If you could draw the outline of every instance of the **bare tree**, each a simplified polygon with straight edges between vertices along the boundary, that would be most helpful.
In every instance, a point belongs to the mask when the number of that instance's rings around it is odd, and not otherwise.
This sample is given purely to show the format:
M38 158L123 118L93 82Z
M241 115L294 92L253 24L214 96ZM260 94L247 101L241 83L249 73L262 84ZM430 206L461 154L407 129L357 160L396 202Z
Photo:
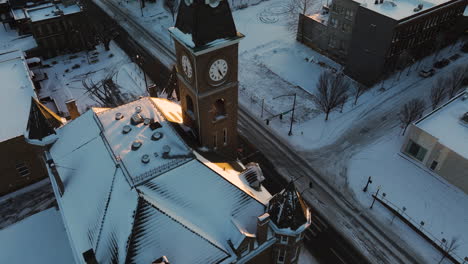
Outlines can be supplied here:
M102 107L116 107L123 104L127 101L124 97L119 86L113 80L117 73L115 70L111 70L101 81L95 82L92 78L88 78L82 79L82 83L83 87L87 90L89 97Z
M451 255L451 253L452 253L459 248L458 237L454 237L449 241L451 242L446 242L442 244L442 246L444 250L444 252L441 259L438 263L439 264L447 257Z
M432 106L433 111L445 97L446 88L445 90L445 79L443 78L438 78L433 85L430 94L430 99Z
M313 11L313 5L315 1L316 0L289 0L289 1L285 6L285 13L287 21L287 26L288 30L292 32L296 32L298 28L298 22L300 14L305 15L311 15Z
M370 87L360 83L356 83L356 84L351 86L351 89L354 96L354 105L356 105L359 97L369 90L370 90Z
M404 127L402 134L403 135L404 135L408 126L422 116L425 106L425 102L421 99L413 99L404 105L403 105L399 113L399 117L400 121Z
M349 82L345 80L345 76L342 74L335 75L329 71L324 71L320 76L317 85L317 91L312 95L314 103L319 110L326 114L325 120L328 121L329 113L335 110L339 107L344 105L348 97L347 93L350 87Z
M169 12L170 12L174 22L177 14L179 5L179 1L177 0L165 0L165 6Z
M457 94L461 89L463 87L463 83L464 79L468 76L468 67L465 65L461 65L463 66L458 66L451 71L448 75L446 81L447 90L450 98L451 98Z

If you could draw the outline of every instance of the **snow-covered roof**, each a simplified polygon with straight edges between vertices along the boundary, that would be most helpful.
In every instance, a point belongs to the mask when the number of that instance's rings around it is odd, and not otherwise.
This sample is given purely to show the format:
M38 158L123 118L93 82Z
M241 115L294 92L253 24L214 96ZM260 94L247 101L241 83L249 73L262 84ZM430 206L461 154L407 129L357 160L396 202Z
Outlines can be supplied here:
M427 115L414 124L418 127L429 134L437 138L439 142L449 148L463 157L468 159L468 124L464 124L461 119L465 113L468 113L468 100L463 100L464 93L460 95L450 101L446 104Z
M0 142L22 135L26 129L29 116L31 101L32 97L36 98L34 87L30 77L30 72L25 61L23 52L18 51L11 52L0 54L0 80L2 80L2 85L0 85L0 92L5 100L0 105L0 120L2 120L2 124L0 127Z
M58 17L62 15L68 15L80 12L82 11L80 6L75 4L66 6L61 3L56 4L50 3L47 3L40 5L29 8L19 9L15 9L11 11L15 20L25 19L26 18L30 18L32 22L35 22L53 18Z
M374 0L353 0L362 6L373 11L394 19L396 20L400 20L405 18L427 10L434 7L451 1L456 2L463 0L385 0L381 3L377 4L376 5ZM422 5L422 9L418 8L418 5Z
M239 175L228 170L224 176L217 173L216 167L188 148L163 115L159 107L170 108L165 113L177 114L175 104L163 99L144 98L113 109L92 109L58 130L58 139L50 151L60 177L65 186L63 196L57 198L73 247L77 261L83 262L81 254L92 247L100 263L148 263L164 255L173 263L229 263L236 258L229 245L228 239L235 244L246 236L239 236L239 227L250 232L255 232L256 217L264 213L266 204L271 195L264 189L257 191L238 179ZM152 131L149 124L131 125L129 120L139 106L141 116L154 118L161 126ZM133 139L141 140L142 146L137 150L130 150ZM143 153L149 153L150 160L147 164L140 162ZM151 140L151 135L156 132L162 133L163 137L156 141ZM123 125L129 125L133 128L128 134L122 134ZM161 154L164 145L172 149L169 154ZM117 113L124 115L120 120L115 118Z

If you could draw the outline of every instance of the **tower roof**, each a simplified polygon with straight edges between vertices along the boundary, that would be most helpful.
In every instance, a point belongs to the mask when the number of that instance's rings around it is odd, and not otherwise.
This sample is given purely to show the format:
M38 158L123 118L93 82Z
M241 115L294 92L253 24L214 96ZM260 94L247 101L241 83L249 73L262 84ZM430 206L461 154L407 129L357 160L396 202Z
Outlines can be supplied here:
M268 206L268 212L272 220L278 228L290 228L293 230L297 230L301 226L307 222L307 207L302 198L296 189L292 181L283 191L273 196Z
M219 39L228 39L237 37L237 32L229 4L227 0L182 0L180 3L175 27L183 33L192 37L195 48L200 47Z
M42 140L44 138L52 134L56 134L54 128L61 127L62 123L59 117L36 99L32 96L31 101L30 113L27 125L28 137L30 139Z

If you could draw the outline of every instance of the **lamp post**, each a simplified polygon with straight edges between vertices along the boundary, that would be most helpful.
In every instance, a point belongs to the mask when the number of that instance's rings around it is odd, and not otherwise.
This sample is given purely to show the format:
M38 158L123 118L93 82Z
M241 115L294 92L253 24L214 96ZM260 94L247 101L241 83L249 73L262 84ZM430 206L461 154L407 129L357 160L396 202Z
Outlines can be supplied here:
M277 99L278 98L288 96L294 96L294 100L293 103L291 119L289 133L288 131L288 136L291 136L292 134L292 129L294 118L295 109L296 99L296 93L293 94L281 95L273 98L273 100Z
M368 187L371 182L372 184L371 176L369 176L367 183L363 189L363 192L367 192Z
M142 71L144 78L145 85L145 89L149 94L147 80L146 75L143 69L143 57L141 57L141 56L137 54L135 58L136 58L136 61L139 66L140 66L140 70Z

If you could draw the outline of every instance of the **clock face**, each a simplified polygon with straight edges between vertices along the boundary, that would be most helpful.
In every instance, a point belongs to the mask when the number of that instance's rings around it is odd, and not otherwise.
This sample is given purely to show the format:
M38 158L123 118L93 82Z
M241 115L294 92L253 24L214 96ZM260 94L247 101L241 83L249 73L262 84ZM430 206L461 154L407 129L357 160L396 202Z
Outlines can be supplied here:
M228 65L227 61L223 59L217 59L210 65L209 70L209 77L211 81L218 83L224 81L228 73L229 68Z
M181 62L183 71L188 79L192 79L193 73L192 67L191 63L189 59L186 55L182 55Z

